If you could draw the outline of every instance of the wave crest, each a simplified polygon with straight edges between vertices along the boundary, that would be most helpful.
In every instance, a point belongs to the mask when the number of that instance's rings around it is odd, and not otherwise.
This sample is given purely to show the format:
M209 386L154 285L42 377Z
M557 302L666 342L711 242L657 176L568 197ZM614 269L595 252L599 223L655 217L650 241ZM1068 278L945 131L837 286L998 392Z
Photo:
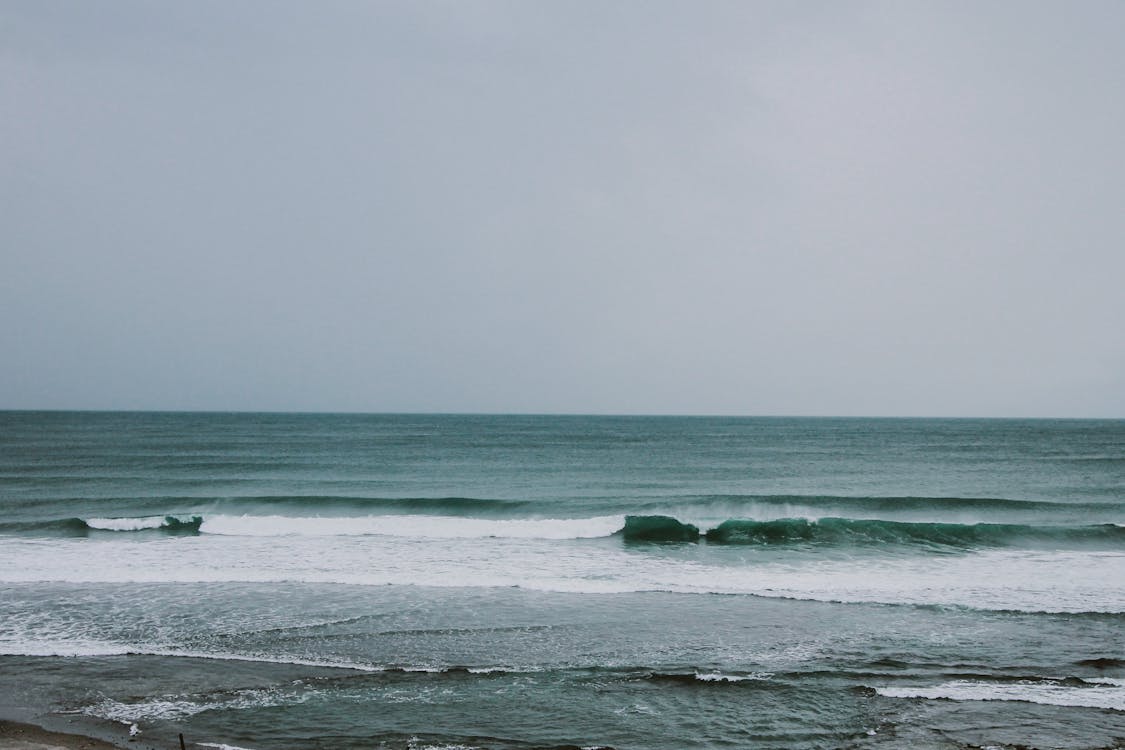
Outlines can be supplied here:
M112 531L135 531L158 530L176 533L198 533L203 521L202 516L193 516L186 520L171 515L161 517L119 518L91 518L84 521L87 528L95 530Z
M1125 543L1125 530L1110 524L1070 527L1003 524L971 524L908 522L838 518L823 518L815 521L804 519L782 519L770 521L729 520L706 532L705 537L708 542L722 544L779 545L801 544L820 545L912 545L966 549L1015 545L1023 543L1048 543L1109 544L1114 546Z

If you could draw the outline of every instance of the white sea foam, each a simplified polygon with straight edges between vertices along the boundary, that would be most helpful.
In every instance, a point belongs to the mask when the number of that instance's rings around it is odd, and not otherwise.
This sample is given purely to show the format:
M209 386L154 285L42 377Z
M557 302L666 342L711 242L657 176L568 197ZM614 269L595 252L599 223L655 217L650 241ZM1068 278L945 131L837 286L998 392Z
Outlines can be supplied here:
M1093 686L1075 686L1046 681L1006 683L961 680L928 687L877 687L876 692L886 697L906 698L942 699L957 701L1016 701L1068 707L1084 707L1125 711L1125 687L1120 681L1100 682Z
M740 594L827 601L964 606L985 609L1039 612L1125 612L1125 555L1119 552L991 550L961 555L896 558L891 566L885 558L867 556L850 559L756 557L736 566L694 555L640 554L625 545L527 537L466 537L439 544L414 536L299 536L229 537L207 533L199 536L155 538L134 544L84 539L6 539L0 550L0 583L58 582L79 583L125 583L282 582L450 587L517 587L546 591L607 594L646 591Z
M400 666L365 663L342 659L306 659L285 655L212 651L172 648L141 642L127 644L94 641L77 636L71 640L64 637L54 639L8 638L0 640L0 656L65 657L154 656L302 666L376 673L394 670L410 673L441 673L449 670L450 666L434 665ZM471 674L526 673L540 671L538 667L480 666L467 668Z
M87 526L93 529L116 531L134 531L159 528L165 524L166 517L160 516L158 517L121 518L94 518L86 519Z
M21 639L8 637L0 639L0 656L61 657L118 656L136 652L125 646L113 643L92 641L80 638L72 640L62 639Z
M732 682L730 683L757 680L768 680L772 677L772 673L757 673L746 675L732 675L716 672L710 673L698 673L694 676L696 680L707 682Z
M129 703L108 699L81 710L88 715L128 724L144 721L178 721L211 710L234 710L299 705L313 698L314 692L287 692L263 689L245 689L215 699L196 699L178 696L151 699L135 703Z
M477 746L473 746L461 744L417 744L423 741L416 737L411 737L408 741L407 750L482 750Z
M499 667L476 667L468 668L468 672L472 674L514 673L525 674L543 671L541 667L513 667L501 666Z
M414 538L509 538L574 539L610 536L624 526L624 516L609 516L573 519L483 519L436 516L398 516L336 517L240 516L206 516L200 528L201 533L228 536L354 536L377 535Z
M205 747L209 747L218 748L218 750L250 750L252 749L227 744L221 743L217 743L199 742L198 745Z
M121 643L94 641L79 636L71 639L64 637L50 639L9 637L0 639L0 655L6 656L99 657L132 655L189 658L213 660L281 664L371 672L382 672L388 670L386 666L342 660L318 660L293 657L229 652L213 652L163 647L152 643Z

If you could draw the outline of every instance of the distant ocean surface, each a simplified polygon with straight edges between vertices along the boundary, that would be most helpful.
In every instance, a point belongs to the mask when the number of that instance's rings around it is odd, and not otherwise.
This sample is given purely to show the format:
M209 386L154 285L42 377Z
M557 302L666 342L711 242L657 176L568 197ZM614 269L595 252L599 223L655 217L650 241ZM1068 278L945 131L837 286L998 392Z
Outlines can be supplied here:
M295 748L636 748L1125 748L1125 421L0 412L0 715L122 738L132 728L142 747L172 747L178 732L197 745L272 750Z

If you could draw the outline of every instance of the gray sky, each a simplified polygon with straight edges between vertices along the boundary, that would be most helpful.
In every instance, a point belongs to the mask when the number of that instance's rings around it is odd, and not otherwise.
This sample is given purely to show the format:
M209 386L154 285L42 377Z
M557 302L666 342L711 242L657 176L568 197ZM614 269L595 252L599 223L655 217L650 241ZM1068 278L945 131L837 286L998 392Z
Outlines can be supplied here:
M1125 417L1125 2L957 2L199 2L0 0L0 408L208 409Z

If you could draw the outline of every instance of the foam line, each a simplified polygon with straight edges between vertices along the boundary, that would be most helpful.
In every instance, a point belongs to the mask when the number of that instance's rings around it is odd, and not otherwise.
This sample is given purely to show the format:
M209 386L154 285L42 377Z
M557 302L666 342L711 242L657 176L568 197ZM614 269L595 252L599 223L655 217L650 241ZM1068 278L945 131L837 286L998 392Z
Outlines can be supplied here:
M1106 709L1125 712L1125 687L1121 680L1089 680L1080 686L1063 684L1059 681L1030 681L1015 683L1003 683L976 681L955 681L929 687L876 687L876 692L881 695L894 698L917 698L935 700L974 701L1015 701L1067 707L1084 707Z

